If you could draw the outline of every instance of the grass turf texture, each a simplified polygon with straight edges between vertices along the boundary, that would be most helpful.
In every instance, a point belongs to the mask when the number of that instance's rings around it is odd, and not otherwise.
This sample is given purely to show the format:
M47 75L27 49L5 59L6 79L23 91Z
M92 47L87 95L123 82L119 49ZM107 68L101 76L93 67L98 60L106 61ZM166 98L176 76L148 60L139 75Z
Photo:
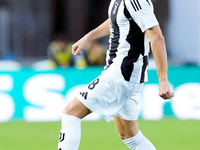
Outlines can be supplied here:
M60 122L31 123L23 122L9 122L5 123L0 123L0 150L56 150L57 148L58 139L60 128ZM174 119L166 119L159 121L148 121L140 120L138 121L140 128L145 136L151 140L158 150L199 150L200 148L199 136L200 130L200 121L192 120L182 121ZM79 150L129 150L120 139L114 124L114 122L98 121L96 122L82 122L82 138Z

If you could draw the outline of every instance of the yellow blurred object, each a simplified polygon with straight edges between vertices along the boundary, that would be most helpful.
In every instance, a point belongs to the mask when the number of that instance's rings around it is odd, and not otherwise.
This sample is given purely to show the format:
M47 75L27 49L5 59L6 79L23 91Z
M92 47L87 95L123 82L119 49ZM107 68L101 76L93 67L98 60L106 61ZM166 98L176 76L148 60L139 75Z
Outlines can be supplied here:
M86 49L86 53L89 65L104 65L105 61L105 51L106 51L104 47L97 41L92 41L94 42L89 43Z
M87 61L82 57L83 58L78 58L78 59L75 64L76 67L80 69L84 69L87 65Z
M79 56L73 56L72 53L71 48L72 50L72 44L70 43L66 45L64 42L65 41L54 41L52 42L51 42L48 49L48 53L50 65L53 68L57 66L64 68L66 68L73 65L78 68L81 69L86 67L87 66L87 62L84 56L83 55Z
M53 41L55 42L50 43L50 48L51 52L48 52L52 54L54 59L51 60L53 61L55 66L59 66L68 67L71 63L72 59L71 48L72 44L68 44L66 47L65 43L61 43L59 40L59 42Z

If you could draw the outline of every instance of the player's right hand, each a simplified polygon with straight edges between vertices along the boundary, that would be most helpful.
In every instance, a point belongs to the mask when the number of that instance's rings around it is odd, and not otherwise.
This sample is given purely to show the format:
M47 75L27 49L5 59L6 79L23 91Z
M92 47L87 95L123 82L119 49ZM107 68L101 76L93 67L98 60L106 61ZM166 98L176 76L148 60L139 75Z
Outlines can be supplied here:
M72 54L75 55L82 55L82 52L81 52L84 47L85 47L87 42L85 38L84 37L72 45Z
M72 54L75 55L82 55L82 51L81 53L82 48L80 46L79 41L77 42L76 43L72 45Z

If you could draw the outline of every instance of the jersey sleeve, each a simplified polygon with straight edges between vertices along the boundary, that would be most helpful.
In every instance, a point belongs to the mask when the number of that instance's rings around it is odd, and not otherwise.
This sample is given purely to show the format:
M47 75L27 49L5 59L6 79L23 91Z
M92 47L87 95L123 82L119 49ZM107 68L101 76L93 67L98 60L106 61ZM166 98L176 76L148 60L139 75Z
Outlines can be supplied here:
M143 32L148 29L156 25L158 25L158 22L154 13L153 3L152 5L151 0L125 0L125 5L129 12L131 16L140 28L141 28L142 32Z

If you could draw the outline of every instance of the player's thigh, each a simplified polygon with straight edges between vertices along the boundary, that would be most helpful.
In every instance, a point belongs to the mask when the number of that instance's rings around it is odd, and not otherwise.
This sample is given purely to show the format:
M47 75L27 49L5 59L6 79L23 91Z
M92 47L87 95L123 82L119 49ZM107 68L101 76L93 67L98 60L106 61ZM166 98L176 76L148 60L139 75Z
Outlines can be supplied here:
M126 139L130 138L134 136L138 133L139 130L137 120L129 121L119 118L121 117L115 116L114 119L116 127L121 139L123 140Z
M63 112L63 113L77 117L81 119L90 113L92 112L84 105L82 105L84 104L80 102L76 96L65 108Z

